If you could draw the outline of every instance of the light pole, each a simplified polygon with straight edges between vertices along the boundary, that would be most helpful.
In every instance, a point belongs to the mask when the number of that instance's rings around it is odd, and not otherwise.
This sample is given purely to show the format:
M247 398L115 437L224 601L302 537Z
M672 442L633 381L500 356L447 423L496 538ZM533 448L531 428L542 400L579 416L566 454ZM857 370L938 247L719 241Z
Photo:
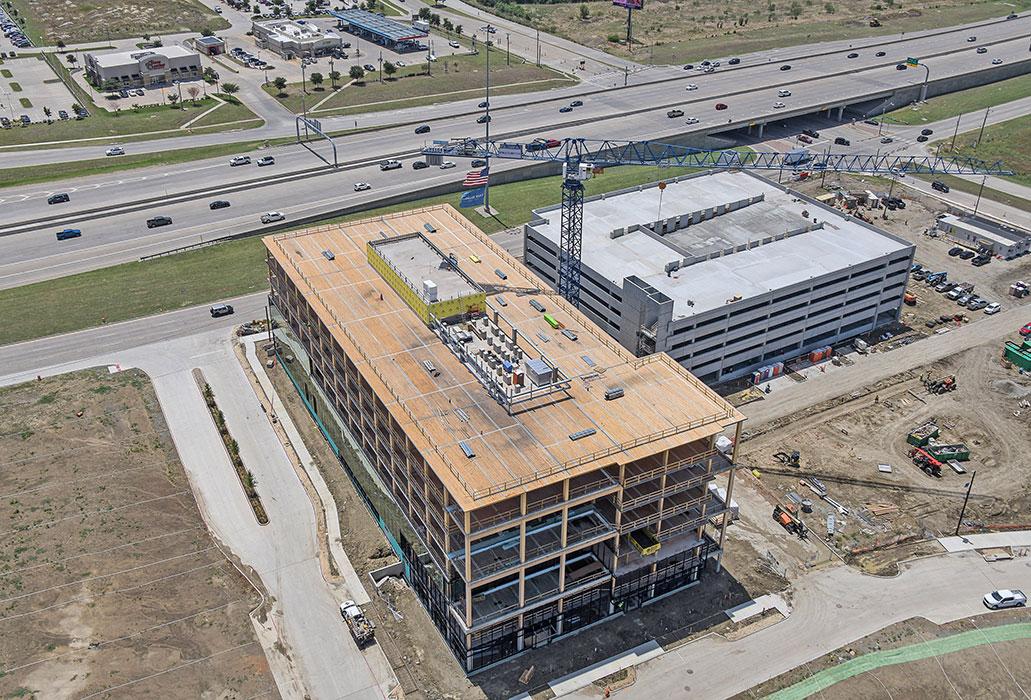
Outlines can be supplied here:
M484 213L489 216L491 213L489 202L489 197L490 157L489 153L490 131L490 53L491 45L490 37L492 28L488 23L483 29L487 38L485 42L486 60L485 99L486 104L485 113L486 117L485 124L485 143L487 146L487 153L485 158L486 164L485 169L486 175L484 189Z
M958 134L961 119L961 115L958 116L954 133L950 147L950 151L954 152L955 148L956 141Z
M510 33L506 33L506 65L510 65Z
M979 145L981 140L982 140L989 112L990 112L990 107L986 108L986 109L981 128L980 129L978 138L974 146L975 150Z
M985 185L987 176L983 176L982 181L980 185L973 213L976 216L978 210L979 204Z
M918 64L925 69L925 80L921 87L919 101L923 103L926 99L926 95L928 87L929 77L929 67L923 63Z

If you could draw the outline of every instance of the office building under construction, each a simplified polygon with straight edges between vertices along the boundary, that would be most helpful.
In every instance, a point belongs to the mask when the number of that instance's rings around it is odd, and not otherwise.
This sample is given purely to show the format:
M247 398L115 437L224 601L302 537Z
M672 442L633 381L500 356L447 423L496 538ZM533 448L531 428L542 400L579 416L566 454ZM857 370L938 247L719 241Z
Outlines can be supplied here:
M460 663L471 673L702 580L705 569L719 567L727 505L711 484L716 474L730 472L729 491L733 488L732 458L714 447L717 435L739 429L743 416L666 354L636 358L447 205L266 238L273 313L282 323L279 346L292 376L304 374L302 396L339 455L346 440L359 456L342 461L403 562L405 575Z

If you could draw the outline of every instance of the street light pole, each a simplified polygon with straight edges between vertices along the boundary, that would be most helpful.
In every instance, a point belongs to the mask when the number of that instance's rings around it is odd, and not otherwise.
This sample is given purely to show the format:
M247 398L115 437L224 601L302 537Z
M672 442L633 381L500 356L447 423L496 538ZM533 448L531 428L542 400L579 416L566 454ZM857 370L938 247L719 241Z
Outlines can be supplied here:
M506 33L506 65L510 65L510 33Z
M491 42L490 37L492 28L489 24L483 27L487 39L485 40L486 62L485 97L486 104L485 113L486 117L485 124L485 143L489 146L490 138L490 125L491 121L490 112L490 56ZM484 213L489 216L491 212L489 201L489 197L490 157L489 148L485 158L486 162L485 170L486 172L486 181L484 187Z
M950 148L950 152L955 150L956 141L958 134L961 119L961 115L957 117L956 125L955 129Z
M967 484L967 488L954 535L958 536L959 534L963 518L970 494L972 489L972 485L976 476L976 470L972 472L970 480Z

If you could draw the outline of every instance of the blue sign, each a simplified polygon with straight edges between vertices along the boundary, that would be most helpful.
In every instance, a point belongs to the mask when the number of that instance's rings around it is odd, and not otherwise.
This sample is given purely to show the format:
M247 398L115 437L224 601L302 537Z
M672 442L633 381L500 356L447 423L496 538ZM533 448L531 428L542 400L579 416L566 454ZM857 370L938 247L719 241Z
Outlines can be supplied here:
M462 194L460 202L460 208L466 208L478 206L484 204L485 188L481 187L479 188L470 190Z

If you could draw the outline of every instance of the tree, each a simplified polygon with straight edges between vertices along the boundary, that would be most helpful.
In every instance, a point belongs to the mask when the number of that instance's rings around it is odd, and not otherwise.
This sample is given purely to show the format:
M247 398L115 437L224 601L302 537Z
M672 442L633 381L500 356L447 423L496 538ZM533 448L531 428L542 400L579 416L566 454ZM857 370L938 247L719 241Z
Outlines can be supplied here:
M439 27L441 23L441 15L434 13L432 13L429 20L432 27Z
M316 86L316 89L323 89L319 87L324 81L324 77L322 73L318 72L313 72L309 77L313 85Z
M332 70L329 74L332 83L332 87L335 91L337 81L341 80L341 73L336 70Z
M64 49L66 45L64 41L60 39L58 39L55 45L59 49Z
M354 65L349 70L349 77L355 81L359 81L363 79L365 74L364 69L360 66Z
M77 58L75 54L68 53L70 54L66 54L66 60L70 65L74 66L78 59Z
M213 30L209 28L206 27L201 30L201 36L204 37L213 37L215 34Z
M277 89L279 95L284 95L287 84L287 79L281 76L276 76L272 82L273 86Z
M187 88L187 92L193 102L196 103L196 100L201 91L199 88L194 85L192 85Z
M455 25L454 29L455 33L459 36L463 36L463 26L460 24L456 25Z
M179 99L179 95L174 92L167 94L167 99L173 106L177 103Z
M231 82L227 82L222 84L222 91L228 95L232 95L240 91L239 85Z
M202 76L205 81L210 84L218 80L218 74L213 68L209 67L205 67L203 70Z
M425 20L429 20L431 15L431 10L425 6L419 9L418 16L419 18Z
M579 7L580 20L585 21L589 20L590 16L590 10L586 3L582 3Z
M453 23L449 18L445 17L442 21L442 26L445 31L450 35L454 27Z
M388 77L393 76L397 71L397 67L393 62L388 61L383 63L383 70Z
M44 114L47 119L48 122L51 121L52 112L50 108L44 105L43 110Z

